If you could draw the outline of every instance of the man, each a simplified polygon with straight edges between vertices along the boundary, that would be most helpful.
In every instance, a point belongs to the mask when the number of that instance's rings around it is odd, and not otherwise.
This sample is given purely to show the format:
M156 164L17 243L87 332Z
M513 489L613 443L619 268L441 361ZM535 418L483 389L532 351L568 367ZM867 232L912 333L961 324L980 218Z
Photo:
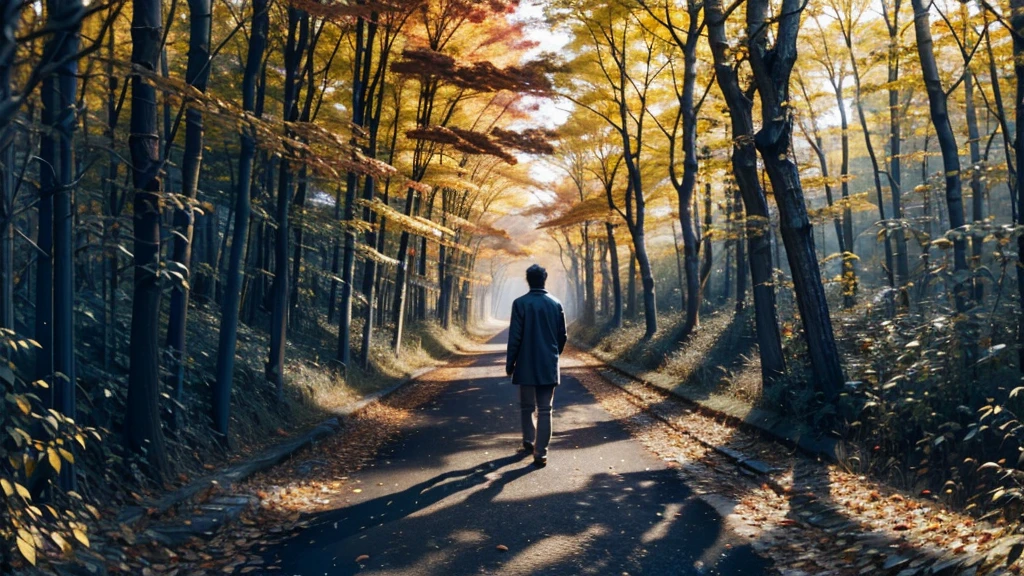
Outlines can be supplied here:
M529 293L516 299L513 303L507 351L506 373L512 377L512 383L519 386L523 437L522 451L533 454L535 466L542 467L547 464L548 445L552 434L551 421L554 389L560 383L559 359L567 340L565 317L562 305L544 289L547 276L546 270L535 263L526 270L526 278L530 288Z

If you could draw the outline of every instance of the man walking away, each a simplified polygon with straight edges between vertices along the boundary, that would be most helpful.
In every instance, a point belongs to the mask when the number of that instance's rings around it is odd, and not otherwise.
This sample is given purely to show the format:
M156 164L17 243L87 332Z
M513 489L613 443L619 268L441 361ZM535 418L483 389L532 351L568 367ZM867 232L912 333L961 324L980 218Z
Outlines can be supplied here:
M527 453L533 452L535 466L542 467L547 463L548 445L552 435L552 410L554 389L560 383L559 359L567 340L565 317L562 305L544 289L547 276L546 270L535 263L526 270L526 278L531 291L513 301L507 351L506 374L512 376L512 383L519 386L523 437L522 450Z

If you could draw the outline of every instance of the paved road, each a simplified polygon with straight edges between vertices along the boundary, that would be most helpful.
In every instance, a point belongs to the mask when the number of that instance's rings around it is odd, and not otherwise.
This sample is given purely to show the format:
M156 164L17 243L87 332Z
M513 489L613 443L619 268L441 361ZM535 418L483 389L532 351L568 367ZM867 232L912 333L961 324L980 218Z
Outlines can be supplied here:
M346 506L312 517L309 528L265 553L267 565L280 561L278 574L311 576L365 573L385 575L554 574L698 574L755 575L767 572L767 563L739 538L726 531L722 518L712 507L695 497L676 473L634 441L575 379L567 375L555 395L555 430L548 467L539 470L515 453L519 440L516 390L503 375L505 334L494 337L454 383L433 402L420 408L412 431L392 443L374 464L350 478L349 489L357 483L363 491L351 494ZM360 565L354 559L365 554L371 557Z

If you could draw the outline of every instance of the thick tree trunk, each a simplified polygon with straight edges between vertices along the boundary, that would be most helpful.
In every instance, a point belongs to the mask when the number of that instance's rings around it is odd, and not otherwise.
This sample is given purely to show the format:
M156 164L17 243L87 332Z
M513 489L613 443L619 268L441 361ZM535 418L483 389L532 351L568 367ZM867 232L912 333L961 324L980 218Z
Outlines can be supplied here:
M767 202L758 178L757 155L753 142L752 101L741 89L729 55L729 43L725 33L725 17L721 0L708 0L705 6L708 29L708 39L714 58L717 83L725 96L729 110L734 147L732 157L733 172L746 212L746 238L755 312L755 324L761 359L761 372L764 385L769 386L783 375L786 369L778 323Z
M159 268L161 241L161 203L162 183L160 179L161 159L157 118L157 92L140 74L132 74L132 94L129 144L133 173L134 272L135 276L132 312L129 380L124 431L126 444L133 452L146 455L152 476L159 481L169 476L169 464L161 427L160 407L159 348L158 340L161 288L156 272ZM135 0L133 4L131 61L134 66L151 74L157 71L163 27L160 0Z
M943 161L943 171L945 183L945 192L950 228L957 229L965 225L962 200L961 179L961 167L958 148L948 113L947 96L943 88L936 61L930 27L930 19L929 10L923 0L911 0L914 12L914 26L921 69L929 101L929 108L932 124L936 132ZM967 271L966 244L962 236L954 239L954 267L956 271ZM960 292L962 287L957 287L957 307L962 310L967 306L965 300Z
M194 225L194 212L191 203L197 196L203 152L203 116L201 110L190 106L186 112L185 144L182 161L182 194L185 198L182 203L174 212L173 223L175 231L171 260L176 265L172 268L183 276L183 281L173 283L171 294L167 336L167 344L172 356L170 369L174 392L174 397L178 404L183 403L186 332L186 326L191 280L190 266ZM190 36L186 82L201 93L205 93L209 76L211 25L212 20L211 0L189 0ZM179 409L173 408L176 415Z
M251 130L243 130L241 138L238 185L235 201L233 234L227 272L217 353L216 379L212 395L212 413L215 431L222 439L226 439L229 429L230 406L237 341L237 333L245 251L248 241L251 212L251 194L252 172L256 149L255 137ZM242 84L242 98L243 110L252 113L255 108L255 86L269 32L269 0L253 0L253 13L246 64Z
M747 22L750 39L751 65L761 104L762 114L762 129L755 134L754 141L768 174L779 211L781 235L785 244L808 348L815 385L829 400L834 399L842 389L844 380L814 246L813 230L808 217L797 166L790 158L792 118L789 102L789 84L792 67L796 59L796 43L802 9L800 0L784 0L774 37L776 43L769 49L767 42L768 0L751 0L747 13Z

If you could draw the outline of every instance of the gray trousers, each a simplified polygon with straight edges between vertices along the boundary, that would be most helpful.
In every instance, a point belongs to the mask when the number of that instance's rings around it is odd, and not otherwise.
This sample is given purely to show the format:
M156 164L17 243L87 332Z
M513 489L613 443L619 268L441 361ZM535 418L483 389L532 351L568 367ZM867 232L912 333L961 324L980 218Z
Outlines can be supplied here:
M523 441L534 445L534 455L538 457L546 457L552 434L552 416L553 396L555 385L534 386L524 385L519 385L520 393L521 419L523 434Z

